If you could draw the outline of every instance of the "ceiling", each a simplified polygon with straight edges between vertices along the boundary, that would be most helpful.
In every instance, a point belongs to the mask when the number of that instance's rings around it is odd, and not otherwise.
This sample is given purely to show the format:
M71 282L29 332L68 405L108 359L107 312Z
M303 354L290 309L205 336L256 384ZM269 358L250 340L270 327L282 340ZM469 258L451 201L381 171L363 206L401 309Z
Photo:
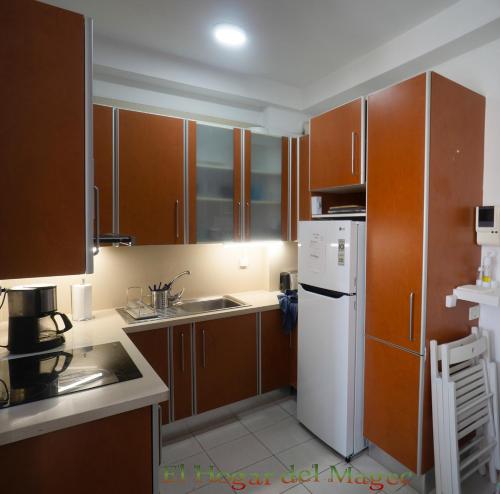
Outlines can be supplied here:
M417 25L453 4L457 0L43 0L49 3L77 11L94 18L95 33L130 45L134 45L170 56L179 57L187 61L268 79L301 88L323 77ZM249 41L243 49L233 50L221 47L213 41L211 30L217 23L235 23L247 32Z

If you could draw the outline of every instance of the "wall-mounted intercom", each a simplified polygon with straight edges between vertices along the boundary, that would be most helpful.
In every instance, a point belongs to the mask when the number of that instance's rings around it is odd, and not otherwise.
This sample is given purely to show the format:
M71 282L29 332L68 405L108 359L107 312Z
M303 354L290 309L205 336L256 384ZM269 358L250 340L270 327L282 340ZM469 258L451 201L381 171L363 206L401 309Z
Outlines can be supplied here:
M480 206L476 208L476 221L477 245L500 246L500 206Z

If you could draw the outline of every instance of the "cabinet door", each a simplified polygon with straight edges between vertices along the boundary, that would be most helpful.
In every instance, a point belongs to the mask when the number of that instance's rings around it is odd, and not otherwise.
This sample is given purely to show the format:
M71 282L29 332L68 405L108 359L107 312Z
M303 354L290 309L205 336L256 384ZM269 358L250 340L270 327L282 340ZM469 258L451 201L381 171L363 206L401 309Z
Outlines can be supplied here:
M299 221L307 221L311 220L311 197L309 181L309 136L306 135L299 138L299 213L298 211Z
M158 467L153 467L153 448L151 407L145 407L40 435L27 439L0 446L0 462L2 466L2 493L23 494L36 492L41 494L71 492L71 494L105 493L118 492L122 494L153 493L153 472L158 473ZM35 461L30 461L29 474L26 474L26 458L31 458ZM57 458L57 474L52 474L54 467L55 458ZM85 465L85 475L82 475L82 465Z
M256 314L249 314L242 316L211 320L195 324L196 346L196 377L197 411L199 413L257 395L257 345Z
M365 343L365 361L364 436L414 472L417 471L418 440L419 394L420 365L423 358L411 353L385 344L367 337Z
M99 188L100 206L99 216L100 220L100 233L111 233L113 230L113 145L113 108L105 106L93 105L93 110L94 168L94 183Z
M426 79L423 75L368 96L368 140L369 184L367 202L368 217L367 228L366 284L366 333L420 353L422 268L422 258L424 202L425 113Z
M290 149L291 153L290 166L290 188L289 192L290 198L290 219L289 224L290 234L289 239L292 241L296 241L298 232L298 139L294 138L290 140Z
M189 143L191 150L189 159L190 163L189 183L190 187L190 243L202 243L231 241L240 237L239 226L240 218L241 198L241 153L240 134L239 130L199 124L190 121Z
M174 420L178 420L192 415L192 382L191 359L191 325L183 325L172 328L172 353L173 357L172 374L171 382L173 383L173 389L174 397L173 401L174 415Z
M289 386L290 380L290 357L291 335L285 333L282 327L281 314L281 310L274 310L261 313L261 388L263 393L277 389L282 387Z
M3 1L0 5L0 17L2 21L2 42L0 46L0 91L2 95L2 117L0 121L0 194L2 201L0 212L0 279L78 274L86 272L86 224L85 201L86 184L85 121L85 32L83 16L35 1Z
M310 182L311 190L326 190L340 186L356 185L362 183L362 159L361 152L363 100L358 99L311 119L310 124Z
M288 179L288 139L277 137L246 132L245 157L245 236L247 240L280 240L287 236L287 218L288 214L287 203Z
M297 389L297 380L298 358L298 331L296 326L290 335L291 346L290 355L290 385L296 389Z
M137 245L183 244L184 240L184 208L183 147L184 121L179 119L131 111L119 110L119 186L120 192L119 203L119 229L135 236Z
M141 353L165 384L168 385L169 381L168 344L168 332L167 328L158 328L160 329L149 330L133 333L129 333L128 336ZM169 422L169 413L168 402L160 403L162 410L162 423L165 424Z

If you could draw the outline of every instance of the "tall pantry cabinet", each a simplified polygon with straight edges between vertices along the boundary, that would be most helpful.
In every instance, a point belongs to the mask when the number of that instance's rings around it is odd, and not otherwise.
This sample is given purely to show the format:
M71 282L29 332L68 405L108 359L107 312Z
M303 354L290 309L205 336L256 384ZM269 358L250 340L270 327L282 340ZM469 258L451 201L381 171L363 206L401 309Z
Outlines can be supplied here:
M462 337L469 332L468 304L461 304L455 309L445 309L445 297L455 286L473 281L480 261L480 249L474 244L474 207L482 202L485 98L435 73L426 73L368 96L367 157L367 223L365 407L364 432L368 439L414 472L425 473L433 465L431 402L429 368L429 341L435 339L441 343Z

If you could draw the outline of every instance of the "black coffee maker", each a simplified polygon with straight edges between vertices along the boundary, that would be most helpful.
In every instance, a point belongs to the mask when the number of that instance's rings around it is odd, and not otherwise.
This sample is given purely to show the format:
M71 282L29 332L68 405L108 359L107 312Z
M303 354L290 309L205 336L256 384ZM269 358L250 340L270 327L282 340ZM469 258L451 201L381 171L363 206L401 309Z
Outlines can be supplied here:
M62 334L72 328L72 324L66 315L57 311L57 293L55 285L27 285L10 288L7 293L9 310L8 345L10 353L17 354L39 352L55 348L63 344L65 340ZM56 319L58 315L61 319L64 326L61 330Z

